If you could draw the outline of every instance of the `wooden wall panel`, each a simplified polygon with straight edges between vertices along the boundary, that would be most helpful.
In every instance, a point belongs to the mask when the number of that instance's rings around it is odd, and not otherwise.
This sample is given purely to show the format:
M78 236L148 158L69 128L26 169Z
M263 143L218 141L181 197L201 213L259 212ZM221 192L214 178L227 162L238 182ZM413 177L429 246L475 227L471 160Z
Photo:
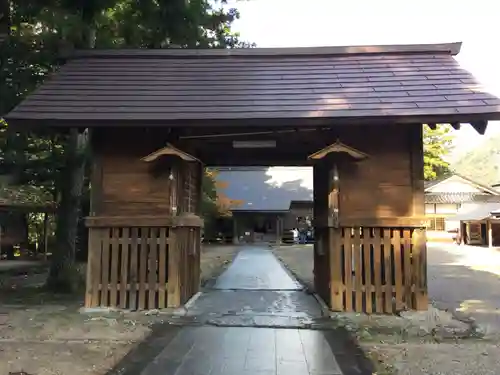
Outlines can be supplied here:
M104 129L93 134L93 152L98 156L94 159L99 162L102 186L99 196L93 195L94 206L100 208L94 213L99 216L128 215L170 215L171 199L170 189L173 183L169 178L170 171L166 163L149 163L139 160L160 146L142 129L114 132L110 129ZM97 205L95 200L101 200Z
M340 133L340 141L367 154L368 158L358 162L346 162L340 168L340 218L412 217L422 210L415 210L413 205L421 203L419 199L414 199L414 192L419 183L414 181L420 172L417 163L416 168L412 168L421 156L416 146L422 140L416 139L420 133L415 130L422 125L395 125L382 128L378 127L364 127L351 132Z

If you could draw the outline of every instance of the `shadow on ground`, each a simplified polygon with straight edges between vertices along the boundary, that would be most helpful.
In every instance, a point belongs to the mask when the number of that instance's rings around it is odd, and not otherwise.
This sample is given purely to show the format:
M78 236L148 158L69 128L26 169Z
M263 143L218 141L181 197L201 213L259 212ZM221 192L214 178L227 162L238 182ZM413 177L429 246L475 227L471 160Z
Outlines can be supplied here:
M157 357L170 343L180 331L183 327L163 323L159 323L152 326L152 332L142 341L130 351L126 355L122 360L106 373L106 375L139 375L143 369Z
M146 369L149 364L154 362L156 357L160 358L170 351L175 352L180 351L177 344L171 349L168 348L170 344L174 345L173 340L180 334L182 330L193 330L192 325L182 326L172 325L163 323L153 326L152 333L126 355L119 363L106 373L106 375L139 375ZM343 375L372 375L375 370L373 364L366 356L364 352L352 338L348 331L342 328L335 329L321 332L329 346L329 348L334 355ZM192 348L190 345L174 359L170 359L163 373L176 373L181 365L183 357ZM205 361L209 358L213 357L215 348L205 344L206 350L199 358L199 361ZM207 362L204 366L208 370L212 366ZM263 328L252 328L258 330L269 331L269 329ZM211 328L217 330L228 330L227 326L226 328ZM218 373L208 371L207 374L218 375ZM229 328L229 329L237 330L242 328ZM239 348L234 348L235 352L238 352ZM318 349L318 356L322 350Z

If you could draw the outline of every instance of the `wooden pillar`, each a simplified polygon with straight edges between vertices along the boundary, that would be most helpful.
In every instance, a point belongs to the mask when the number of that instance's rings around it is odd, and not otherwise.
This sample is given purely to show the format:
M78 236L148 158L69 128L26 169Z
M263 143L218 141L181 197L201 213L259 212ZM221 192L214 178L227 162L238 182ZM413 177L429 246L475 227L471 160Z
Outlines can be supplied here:
M178 240L178 230L172 230L170 236L169 250L168 259L168 266L167 303L167 307L176 307L180 306L181 302L181 277L180 273L181 259L181 244Z
M91 156L92 156L91 170L90 183L90 216L98 216L102 213L103 195L103 168L101 159L101 155L97 152L99 145L99 140L97 136L96 132L91 129L90 132Z
M173 261L172 268L177 264L179 277L174 276L173 283L177 285L179 297L172 297L171 303L178 303L183 304L199 290L200 270L201 232L201 228L187 227L175 228L175 234L176 248L173 250L178 253L173 255ZM198 208L201 206L198 201L202 199L201 191L202 177L200 163L196 161L181 161L178 165L179 170L178 190L177 202L179 202L178 213L179 218L193 220L200 219ZM177 262L175 257L180 257Z
M316 292L324 299L326 303L330 305L330 275L328 223L328 170L324 163L318 162L313 166L314 202L314 222L313 220L315 234L314 249L314 284Z
M196 214L201 216L203 197L203 182L205 173L205 169L203 165L200 163L198 163L197 168L197 191L196 193L197 197L196 208Z
M334 158L328 167L328 227L329 247L330 273L329 275L331 299L330 297L332 311L341 311L344 309L343 302L342 263L342 251L340 222L339 197L340 192L339 185L340 180L339 171L339 166Z
M101 230L94 228L88 228L88 233L86 281L85 307L90 308L92 307L103 306L101 296L105 292L98 290L101 283L101 246ZM91 164L90 187L90 216L98 216L102 214L103 210L103 174L104 174L101 156L99 151L102 141L98 138L97 133L94 129L90 129L89 132L92 163ZM45 259L47 259L47 249L45 249ZM45 219L44 221L44 232L46 233Z
M487 234L487 246L490 248L494 247L493 246L493 242L492 227L491 220L487 220L486 222Z
M424 162L423 139L423 124L413 124L411 129L409 138L411 156L410 161L413 199L412 204L412 217L425 217L424 187ZM416 229L414 233L414 243L412 249L412 257L416 269L414 269L417 287L416 296L416 310L428 310L427 277L427 260L426 233L425 229Z

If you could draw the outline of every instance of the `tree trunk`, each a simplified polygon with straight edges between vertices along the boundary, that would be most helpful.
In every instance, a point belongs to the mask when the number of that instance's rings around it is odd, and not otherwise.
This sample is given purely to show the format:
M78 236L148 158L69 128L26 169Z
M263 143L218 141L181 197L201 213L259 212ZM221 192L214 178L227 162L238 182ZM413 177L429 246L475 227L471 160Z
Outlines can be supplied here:
M9 35L10 31L10 25L11 21L10 16L10 1L8 0L0 0L0 42Z
M83 284L83 280L76 268L75 258L77 242L78 226L80 219L82 196L84 188L87 141L87 131L81 133L76 129L72 129L66 146L67 153L66 164L62 172L61 185L61 196L57 218L57 222L56 245L52 255L52 260L47 285L51 290L59 292L73 293Z
M79 287L84 285L84 278L76 268L76 253L81 215L82 197L84 190L87 152L88 144L88 130L81 132L76 129L71 129L70 137L66 146L67 154L66 164L63 173L61 183L61 199L56 224L56 246L52 256L52 261L46 286L53 291L71 293L77 291ZM95 47L96 35L92 17L83 14L82 19L85 25L82 35L82 45L78 46L91 49Z

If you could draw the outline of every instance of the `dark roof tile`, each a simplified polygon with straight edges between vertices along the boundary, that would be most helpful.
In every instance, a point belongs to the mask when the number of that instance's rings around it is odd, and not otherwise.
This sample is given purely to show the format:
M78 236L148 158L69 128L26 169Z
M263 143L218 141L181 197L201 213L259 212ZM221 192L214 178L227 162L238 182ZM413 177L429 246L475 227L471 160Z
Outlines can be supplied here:
M488 194L478 193L426 193L425 196L425 203L431 204L434 203L455 203L478 202L487 202L500 203L500 196Z
M148 120L180 124L184 120L193 121L214 120L333 118L378 118L386 116L424 120L436 116L446 121L446 116L455 116L452 121L468 122L475 113L489 119L500 119L500 101L481 87L470 73L462 69L452 56L459 52L459 44L439 45L377 46L227 50L140 50L84 51L80 52L7 116L9 121L24 120L48 120L70 126L71 121L89 121L88 127L105 121Z

